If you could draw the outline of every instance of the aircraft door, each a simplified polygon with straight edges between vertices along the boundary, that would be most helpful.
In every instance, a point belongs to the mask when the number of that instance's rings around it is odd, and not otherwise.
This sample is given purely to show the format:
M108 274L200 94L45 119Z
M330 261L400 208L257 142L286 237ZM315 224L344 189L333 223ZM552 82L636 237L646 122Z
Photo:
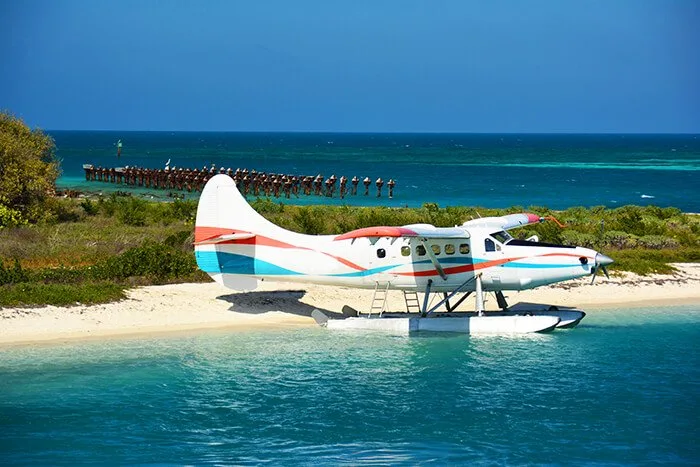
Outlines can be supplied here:
M400 247L396 239L387 237L379 237L375 243L370 245L368 263L368 268L371 273L365 276L365 282L372 284L379 282L380 284L392 281L397 277L391 273L392 265L396 265Z
M499 290L503 285L503 268L501 268L501 261L504 257L503 244L499 241L491 236L485 236L483 243L483 259L482 266L483 274L482 281L484 286L492 290Z

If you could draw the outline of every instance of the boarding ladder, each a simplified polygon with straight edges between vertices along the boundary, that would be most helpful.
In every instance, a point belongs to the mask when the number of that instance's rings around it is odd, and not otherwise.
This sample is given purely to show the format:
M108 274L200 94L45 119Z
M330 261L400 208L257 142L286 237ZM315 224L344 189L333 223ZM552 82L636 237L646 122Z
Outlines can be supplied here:
M404 290L404 296L406 307L407 313L415 312L419 313L422 312L420 302L418 298L417 292L414 290Z
M388 281L384 287L380 286L380 282L376 282L372 302L369 313L369 316L371 316L373 312L379 313L380 317L385 310L390 283Z

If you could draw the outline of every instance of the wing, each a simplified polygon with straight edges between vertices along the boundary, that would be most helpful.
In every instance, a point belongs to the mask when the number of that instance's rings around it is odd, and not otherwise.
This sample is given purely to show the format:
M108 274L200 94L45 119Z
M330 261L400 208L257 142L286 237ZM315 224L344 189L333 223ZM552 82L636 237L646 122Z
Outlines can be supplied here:
M400 227L380 226L357 229L337 236L333 239L336 241L359 238L374 237L392 237L396 238L400 237L417 238L469 238L469 232L460 227L448 228L441 228L435 227L429 224L412 224Z
M544 221L546 218L528 213L520 213L518 214L512 214L499 217L490 217L475 219L464 223L462 227L489 227L501 230L507 230L526 225L539 223Z

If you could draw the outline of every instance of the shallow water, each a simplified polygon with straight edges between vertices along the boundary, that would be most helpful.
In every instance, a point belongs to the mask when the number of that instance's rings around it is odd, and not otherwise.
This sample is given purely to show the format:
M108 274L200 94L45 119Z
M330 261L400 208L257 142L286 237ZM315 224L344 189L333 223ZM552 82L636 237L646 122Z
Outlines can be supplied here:
M5 348L0 351L0 464L148 463L325 464L506 463L699 464L698 423L700 416L700 305L659 309L592 311L577 329L520 337L467 337L463 335L420 335L408 338L372 333L342 333L319 328L277 331L209 332L183 336Z

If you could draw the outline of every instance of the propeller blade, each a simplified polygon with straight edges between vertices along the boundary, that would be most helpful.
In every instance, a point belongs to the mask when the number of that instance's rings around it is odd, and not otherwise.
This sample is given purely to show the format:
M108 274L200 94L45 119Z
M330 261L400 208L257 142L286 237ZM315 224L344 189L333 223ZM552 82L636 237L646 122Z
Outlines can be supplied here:
M601 266L604 273L607 279L610 279L610 277L605 266L606 265L603 265Z
M593 285L595 281L595 279L597 275L598 268L595 265L592 269L592 279L590 285Z

